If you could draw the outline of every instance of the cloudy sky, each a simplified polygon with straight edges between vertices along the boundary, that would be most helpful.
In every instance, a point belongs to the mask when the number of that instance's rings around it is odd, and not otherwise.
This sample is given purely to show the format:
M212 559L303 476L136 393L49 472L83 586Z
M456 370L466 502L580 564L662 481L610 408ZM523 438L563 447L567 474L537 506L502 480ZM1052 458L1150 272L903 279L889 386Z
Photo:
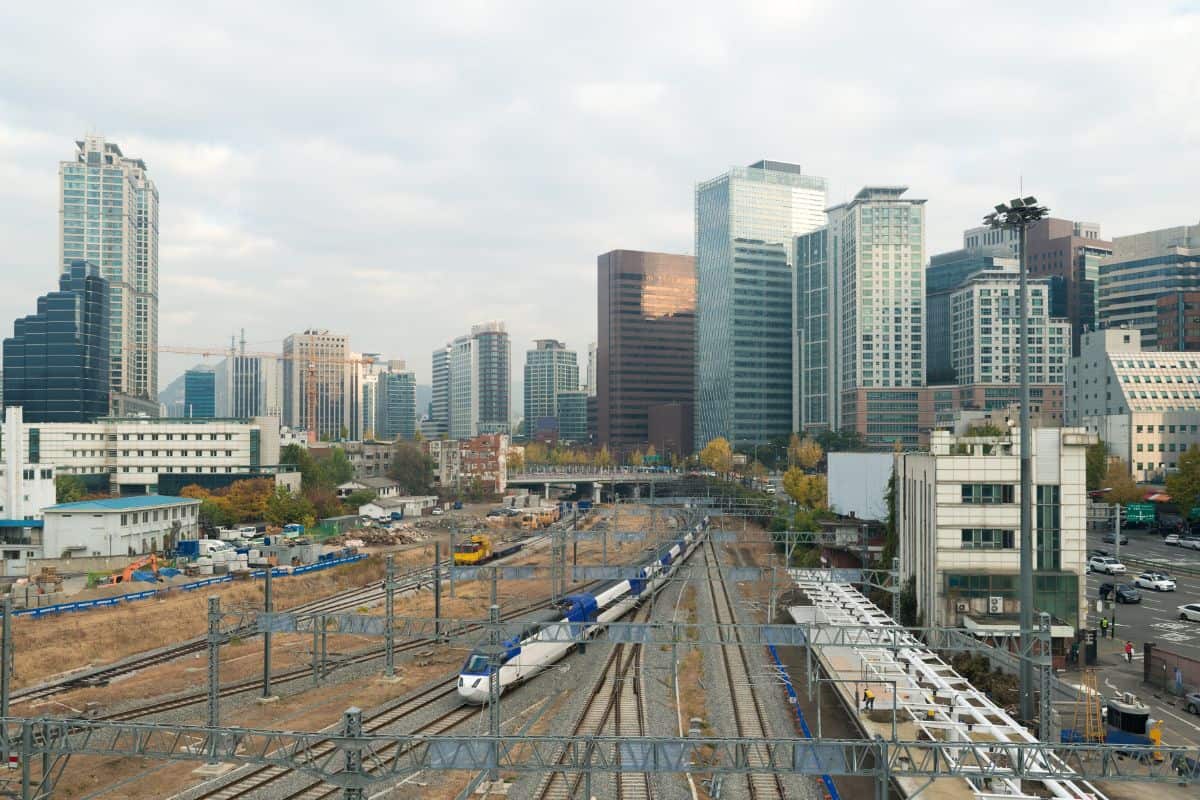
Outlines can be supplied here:
M115 3L3 4L0 16L0 326L34 310L36 296L52 289L56 276L57 166L84 132L102 133L147 162L161 193L161 343L218 346L243 326L253 349L277 350L282 336L309 326L349 333L354 349L407 359L427 383L431 349L485 319L505 319L513 336L515 379L532 338L557 337L582 350L596 337L595 256L614 247L692 252L694 183L761 158L791 161L830 180L830 202L846 199L865 183L903 183L928 203L929 252L951 249L992 204L1015 194L1020 180L1059 215L1101 222L1108 236L1200 220L1200 59L1200 5L1194 2L1084 3L1009 2L1002 7L963 3L771 2L434 2L274 3ZM194 359L163 356L160 382L167 383Z

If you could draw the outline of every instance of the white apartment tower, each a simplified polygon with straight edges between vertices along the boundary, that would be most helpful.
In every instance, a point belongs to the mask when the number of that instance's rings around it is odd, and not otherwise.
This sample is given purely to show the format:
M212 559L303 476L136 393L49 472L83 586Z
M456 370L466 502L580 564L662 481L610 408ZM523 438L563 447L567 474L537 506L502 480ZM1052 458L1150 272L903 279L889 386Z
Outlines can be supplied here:
M136 410L157 413L159 212L159 194L143 160L124 156L119 146L101 136L90 135L77 142L75 159L60 162L59 175L60 220L58 272L66 271L73 260L86 260L98 265L102 276L110 282L111 300L110 349L112 404L116 414Z
M874 446L897 440L917 444L917 401L908 394L925 383L925 200L904 197L907 186L867 186L850 201L827 209L828 225L794 240L795 286L794 313L796 386L793 419L795 429L857 429Z

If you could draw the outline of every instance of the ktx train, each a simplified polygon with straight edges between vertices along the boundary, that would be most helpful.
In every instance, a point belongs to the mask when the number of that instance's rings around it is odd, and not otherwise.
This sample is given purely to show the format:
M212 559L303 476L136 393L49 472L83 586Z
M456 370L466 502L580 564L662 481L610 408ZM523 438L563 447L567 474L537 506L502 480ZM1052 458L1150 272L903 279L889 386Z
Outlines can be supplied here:
M621 617L659 589L693 550L710 520L706 517L681 537L663 548L652 560L643 564L637 578L621 580L605 585L598 592L568 595L542 618L533 620L516 636L502 643L504 651L499 671L500 691L505 691L552 665L569 653L576 644L566 639L585 640L595 635L605 624ZM487 653L476 649L468 657L459 675L458 693L467 703L484 704L489 700L490 672Z

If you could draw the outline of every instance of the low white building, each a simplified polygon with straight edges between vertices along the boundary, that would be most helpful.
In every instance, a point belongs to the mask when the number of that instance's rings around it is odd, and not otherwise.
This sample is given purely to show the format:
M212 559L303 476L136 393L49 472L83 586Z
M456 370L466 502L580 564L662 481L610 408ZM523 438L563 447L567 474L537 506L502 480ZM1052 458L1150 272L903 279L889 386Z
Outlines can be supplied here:
M373 491L377 498L399 497L401 490L400 485L392 479L384 477L365 477L363 478L356 478L341 484L336 487L338 497L343 499L358 491Z
M52 464L44 463L37 459L30 461L29 441L24 437L22 408L10 407L5 412L3 429L4 437L11 445L4 450L0 470L0 575L25 575L27 568L27 560L41 555L42 523L42 511L56 502L55 469Z
M1186 351L1164 352L1142 350L1140 331L1130 328L1111 328L1082 334L1080 356L1070 359L1066 393L1066 424L1088 428L1107 444L1109 453L1124 460L1138 482L1157 482L1176 469L1180 455L1200 442L1200 353Z
M121 493L157 491L160 475L185 474L195 476L233 475L266 477L272 474L280 460L279 420L271 416L241 419L132 418L105 418L89 423L23 423L23 440L29 443L29 463L54 464L60 474L80 475L97 489L107 491L113 483ZM0 439L0 452L7 447Z
M929 451L895 455L897 520L902 579L915 578L918 611L927 626L987 626L989 630L1015 629L1019 606L1020 539L1020 461L1019 430L1000 437L957 437L945 431L932 432ZM1078 629L1086 622L1086 448L1096 437L1079 428L1032 429L1035 610L1051 613L1057 629Z
M139 555L171 549L177 541L199 538L198 515L200 500L154 495L136 495L124 497L59 504L44 509L43 550L46 558Z
M405 518L422 516L425 511L434 509L439 499L435 496L403 496L398 497L379 498L372 502L359 507L359 515L376 519L388 518L394 512L402 513Z

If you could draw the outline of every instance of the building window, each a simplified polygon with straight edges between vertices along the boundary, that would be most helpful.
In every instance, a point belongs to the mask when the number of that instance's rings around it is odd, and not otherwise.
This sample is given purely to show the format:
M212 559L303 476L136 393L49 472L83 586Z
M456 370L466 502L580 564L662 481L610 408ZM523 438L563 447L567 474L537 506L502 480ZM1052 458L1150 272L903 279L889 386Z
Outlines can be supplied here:
M990 504L1013 503L1015 487L1010 484L962 484L962 502L969 504Z
M961 534L961 549L1014 549L1014 531L1006 529L962 529Z
M1037 557L1036 566L1037 570L1061 570L1061 516L1060 487L1056 485L1038 485L1036 489L1036 503L1035 514L1037 533L1036 553Z

